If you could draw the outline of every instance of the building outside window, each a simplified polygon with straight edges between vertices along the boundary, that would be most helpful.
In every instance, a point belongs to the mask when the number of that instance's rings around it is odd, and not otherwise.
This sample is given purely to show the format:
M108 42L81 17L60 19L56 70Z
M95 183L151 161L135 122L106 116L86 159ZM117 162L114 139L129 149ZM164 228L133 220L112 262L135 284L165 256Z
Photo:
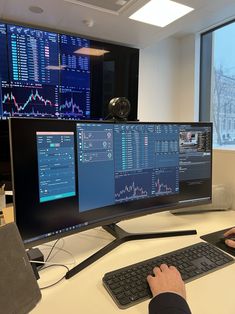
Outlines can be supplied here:
M235 43L234 39L235 35L235 22L230 23L205 33L201 35L201 58L200 81L200 120L203 121L209 120L213 122L214 129L213 140L213 147L230 146L235 145Z

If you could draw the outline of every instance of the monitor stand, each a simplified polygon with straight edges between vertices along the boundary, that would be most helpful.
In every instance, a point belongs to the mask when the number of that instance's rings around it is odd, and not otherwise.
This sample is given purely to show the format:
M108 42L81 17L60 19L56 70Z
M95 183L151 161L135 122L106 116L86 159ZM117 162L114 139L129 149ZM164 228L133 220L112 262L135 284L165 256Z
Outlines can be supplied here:
M197 234L196 230L190 230L170 231L166 232L148 233L129 233L124 230L114 223L109 225L103 226L103 229L112 234L115 238L113 241L98 251L70 270L66 273L65 278L68 279L72 277L79 272L115 248L125 242L133 240L139 240L155 238L168 237Z

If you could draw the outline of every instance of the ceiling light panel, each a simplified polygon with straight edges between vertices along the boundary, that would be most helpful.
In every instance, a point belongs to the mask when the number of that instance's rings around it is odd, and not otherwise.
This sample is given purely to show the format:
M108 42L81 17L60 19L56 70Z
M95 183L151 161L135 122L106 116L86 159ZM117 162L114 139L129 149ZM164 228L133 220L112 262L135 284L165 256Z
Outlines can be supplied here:
M169 24L185 15L195 9L173 1L167 0L152 0L149 2L129 17L131 19L145 23L150 24L161 27L163 27Z

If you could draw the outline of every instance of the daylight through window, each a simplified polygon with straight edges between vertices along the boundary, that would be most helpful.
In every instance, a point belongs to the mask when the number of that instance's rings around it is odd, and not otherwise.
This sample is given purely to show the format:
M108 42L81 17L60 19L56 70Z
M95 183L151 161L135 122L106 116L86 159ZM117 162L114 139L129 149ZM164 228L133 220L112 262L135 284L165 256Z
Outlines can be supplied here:
M200 120L202 121L209 120L213 122L214 128L213 141L214 147L229 146L235 146L235 43L234 39L235 35L235 22L222 26L201 35L201 55L200 88Z

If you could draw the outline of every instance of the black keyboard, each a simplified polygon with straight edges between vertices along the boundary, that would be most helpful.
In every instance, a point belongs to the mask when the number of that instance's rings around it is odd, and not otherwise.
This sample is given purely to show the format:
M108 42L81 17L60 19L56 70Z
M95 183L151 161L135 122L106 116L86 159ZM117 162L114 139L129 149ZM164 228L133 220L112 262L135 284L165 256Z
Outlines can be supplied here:
M105 274L103 278L103 284L110 294L120 309L126 308L152 297L152 295L146 279L148 274L153 274L152 270L155 266L159 266L164 263L169 266L174 265L180 272L183 280L186 282L193 280L234 262L234 259L216 247L208 243L201 242L196 244L156 257L119 269Z

